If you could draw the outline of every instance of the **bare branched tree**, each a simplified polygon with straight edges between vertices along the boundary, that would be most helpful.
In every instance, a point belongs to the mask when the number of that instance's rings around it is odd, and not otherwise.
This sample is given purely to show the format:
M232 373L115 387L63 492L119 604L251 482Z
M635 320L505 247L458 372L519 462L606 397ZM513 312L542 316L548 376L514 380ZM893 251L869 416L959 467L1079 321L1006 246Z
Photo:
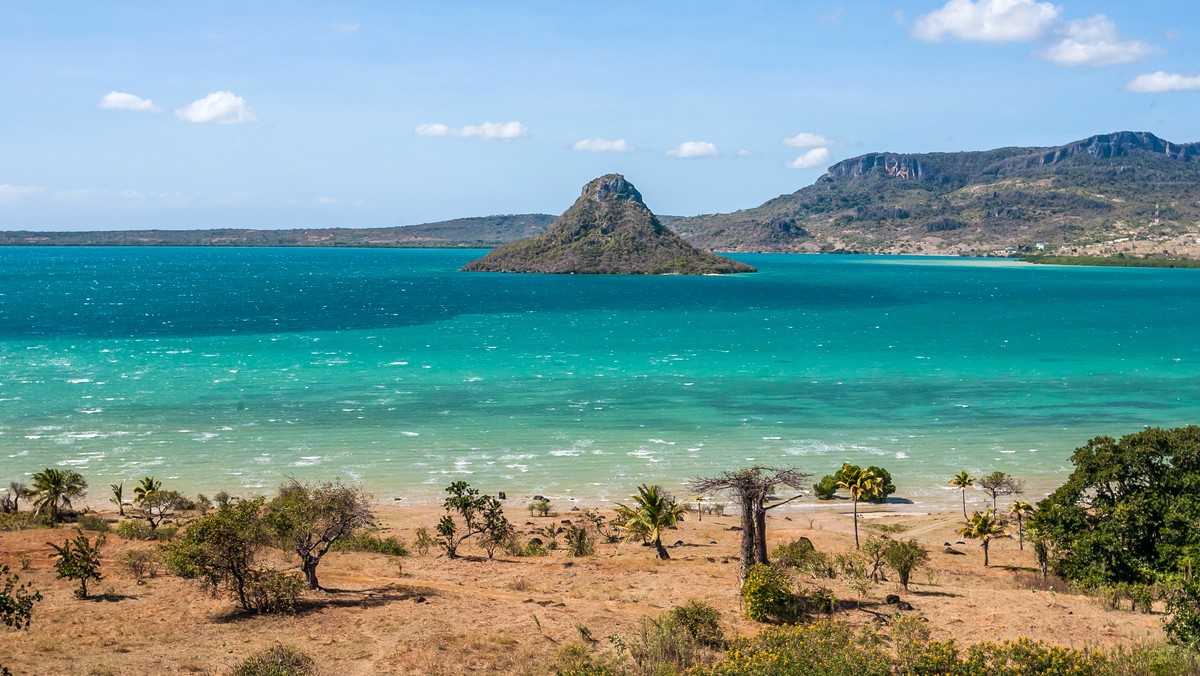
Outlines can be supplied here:
M713 477L698 477L689 482L688 487L690 491L701 494L710 494L730 491L739 504L741 516L741 538L739 558L739 583L745 580L749 570L756 563L767 563L766 528L766 511L797 499L801 494L766 506L767 500L779 485L799 489L811 481L811 475L791 468L753 467L730 472Z

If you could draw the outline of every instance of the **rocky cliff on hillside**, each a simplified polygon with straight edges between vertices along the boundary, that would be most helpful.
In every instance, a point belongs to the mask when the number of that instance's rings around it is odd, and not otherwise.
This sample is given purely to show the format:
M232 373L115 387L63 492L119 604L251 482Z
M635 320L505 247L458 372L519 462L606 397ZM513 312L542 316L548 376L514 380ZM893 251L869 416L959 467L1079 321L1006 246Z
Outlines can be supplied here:
M514 272L569 274L710 274L753 272L753 267L700 249L685 241L662 224L643 202L641 194L620 174L609 174L589 182L576 202L544 233L502 246L463 267L464 271Z
M984 254L1020 249L1105 254L1152 251L1189 258L1196 247L1200 216L1200 143L1176 144L1142 131L1098 135L1057 147L1014 147L955 153L871 153L836 163L811 186L739 212L671 220L672 227L689 241L708 248L733 251L849 251L911 253Z

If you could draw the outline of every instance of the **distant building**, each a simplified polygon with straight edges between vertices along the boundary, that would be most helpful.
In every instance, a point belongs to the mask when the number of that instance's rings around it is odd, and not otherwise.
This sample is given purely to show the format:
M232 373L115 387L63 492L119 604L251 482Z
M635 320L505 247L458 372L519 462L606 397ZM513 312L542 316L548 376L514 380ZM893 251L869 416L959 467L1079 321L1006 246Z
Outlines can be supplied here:
M1044 250L1046 247L1046 243L1044 242L1037 242L1035 245L1038 250Z

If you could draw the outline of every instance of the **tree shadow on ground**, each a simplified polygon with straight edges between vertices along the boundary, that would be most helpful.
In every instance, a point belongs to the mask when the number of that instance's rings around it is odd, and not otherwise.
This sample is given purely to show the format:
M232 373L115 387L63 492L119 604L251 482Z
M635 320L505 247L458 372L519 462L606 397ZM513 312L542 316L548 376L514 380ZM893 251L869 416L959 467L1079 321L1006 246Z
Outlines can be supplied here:
M93 602L118 602L128 600L133 600L140 597L136 594L121 594L112 592L100 594L92 594L82 600Z
M292 613L258 613L235 608L214 617L214 622L228 624L272 614L277 615L291 614L297 616L315 613L331 608L368 608L381 606L386 604L407 601L417 603L425 603L428 598L437 596L438 592L433 589L392 584L368 589L351 589L323 588L298 600Z

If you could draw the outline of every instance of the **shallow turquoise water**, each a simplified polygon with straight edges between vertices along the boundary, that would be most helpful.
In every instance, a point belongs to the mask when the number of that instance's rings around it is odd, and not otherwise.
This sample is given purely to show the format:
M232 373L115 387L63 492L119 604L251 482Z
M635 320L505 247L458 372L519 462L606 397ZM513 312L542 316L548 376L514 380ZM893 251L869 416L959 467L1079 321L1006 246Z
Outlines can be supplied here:
M761 269L752 276L656 278L466 274L455 270L480 251L279 249L0 249L0 478L7 482L54 464L77 468L101 496L108 484L152 474L187 492L270 490L286 476L362 480L380 499L433 500L452 479L465 479L487 491L599 499L622 499L641 481L678 486L688 478L757 463L787 465L824 475L847 461L882 465L893 472L900 495L920 505L954 499L944 480L964 467L975 473L1001 469L1029 480L1032 494L1062 481L1072 449L1093 436L1200 422L1200 271L1045 267L959 259L786 255L737 255Z

